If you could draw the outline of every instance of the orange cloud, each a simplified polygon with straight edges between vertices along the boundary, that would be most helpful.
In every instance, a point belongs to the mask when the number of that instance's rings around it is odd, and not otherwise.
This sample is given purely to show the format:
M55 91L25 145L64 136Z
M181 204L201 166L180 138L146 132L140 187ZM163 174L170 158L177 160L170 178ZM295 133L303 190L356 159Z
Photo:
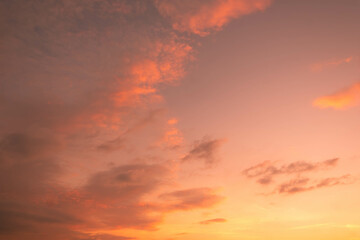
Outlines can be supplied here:
M313 105L314 106L320 108L332 108L337 110L341 109L345 109L356 106L360 103L360 83L356 83L354 84L348 88L330 95L318 98L314 100Z
M353 57L348 57L343 59L333 60L322 62L316 63L310 66L313 71L321 71L325 68L332 66L337 66L346 63L350 63L352 61Z
M209 1L195 0L188 1L178 0L169 0L161 1L157 0L156 4L160 13L165 16L171 19L173 28L181 32L190 32L202 36L204 36L215 30L219 30L232 19L258 11L263 11L271 4L272 0L213 0Z
M178 120L176 118L173 118L169 119L167 123L170 125L174 125L178 123Z

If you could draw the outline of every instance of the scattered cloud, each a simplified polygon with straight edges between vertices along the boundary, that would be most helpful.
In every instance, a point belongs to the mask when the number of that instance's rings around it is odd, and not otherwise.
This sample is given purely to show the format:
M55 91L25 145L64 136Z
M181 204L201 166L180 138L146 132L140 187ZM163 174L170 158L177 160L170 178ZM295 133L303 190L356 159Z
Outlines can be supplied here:
M299 161L281 165L275 163L270 161L266 161L246 169L241 173L248 178L255 178L258 184L265 186L276 186L272 193L285 194L293 194L337 185L352 184L355 180L351 175L347 174L340 177L331 177L319 179L302 176L308 174L312 174L318 171L328 170L335 167L340 159L337 158L327 160L313 163L311 162ZM275 180L277 177L281 179L281 183L277 183ZM283 180L284 176L286 179L291 178L289 180Z
M347 108L354 107L360 104L360 83L356 83L351 86L347 88L330 95L325 96L321 97L318 98L313 101L313 106L324 109L325 108L332 108L336 110L349 109Z
M228 221L224 218L214 218L216 219L211 219L199 222L199 224L206 225L216 223L223 223Z

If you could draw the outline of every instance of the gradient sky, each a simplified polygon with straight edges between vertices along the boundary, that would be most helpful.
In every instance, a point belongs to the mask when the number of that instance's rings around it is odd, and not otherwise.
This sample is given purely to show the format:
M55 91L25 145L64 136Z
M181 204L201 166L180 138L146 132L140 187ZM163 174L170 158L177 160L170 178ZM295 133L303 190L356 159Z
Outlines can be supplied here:
M281 240L360 240L360 133L360 0L142 0L2 0L0 6L0 239L9 240L240 240L268 239Z

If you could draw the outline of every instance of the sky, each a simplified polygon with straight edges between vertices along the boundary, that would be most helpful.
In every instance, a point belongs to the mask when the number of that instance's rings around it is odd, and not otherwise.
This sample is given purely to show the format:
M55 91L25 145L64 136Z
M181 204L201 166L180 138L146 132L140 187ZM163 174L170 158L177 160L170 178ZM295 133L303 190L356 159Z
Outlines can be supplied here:
M243 240L269 239L280 240L360 240L360 150L360 0L121 0L2 0L0 4L0 239L11 240Z

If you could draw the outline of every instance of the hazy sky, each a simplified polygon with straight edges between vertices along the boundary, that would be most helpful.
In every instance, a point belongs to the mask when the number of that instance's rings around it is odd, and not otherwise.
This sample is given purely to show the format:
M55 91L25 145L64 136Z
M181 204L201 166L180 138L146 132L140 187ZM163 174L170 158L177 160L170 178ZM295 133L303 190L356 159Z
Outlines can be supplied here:
M1 0L0 8L0 239L9 240L216 240L263 239L286 240L360 240L360 30L360 0L62 0Z

